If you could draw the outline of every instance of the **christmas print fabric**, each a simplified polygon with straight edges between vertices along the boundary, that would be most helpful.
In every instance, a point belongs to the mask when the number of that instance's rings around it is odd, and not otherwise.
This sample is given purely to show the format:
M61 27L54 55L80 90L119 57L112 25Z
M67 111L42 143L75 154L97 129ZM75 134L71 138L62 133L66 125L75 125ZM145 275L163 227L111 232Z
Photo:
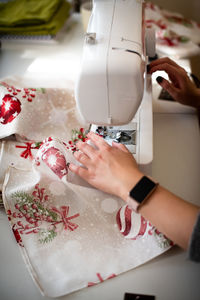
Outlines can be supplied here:
M145 21L147 28L154 28L156 33L156 51L162 55L166 55L175 56L179 58L199 54L200 34L200 24L192 20L188 20L182 15L178 13L166 10L150 2L145 2Z
M136 267L159 255L171 247L171 242L151 224L140 215L134 212L120 199L97 190L90 186L83 180L70 171L68 167L70 162L76 163L73 154L77 150L76 145L78 139L87 142L86 132L89 125L83 123L77 112L72 90L62 89L24 88L20 81L9 79L1 82L0 89L1 100L0 107L0 131L1 135L0 148L0 186L2 190L4 205L12 230L32 277L39 288L42 294L52 297L57 297L85 287L89 287L114 277L121 273Z
M74 98L73 91L69 89L37 88L24 88L21 80L17 80L16 78L11 78L0 81L0 139L10 136L14 134L19 141L29 140L30 141L41 141L50 135L58 138L64 141L70 140L72 128L82 128L84 124L77 112Z
M3 190L4 204L14 235L33 278L43 294L53 297L57 297L85 287L89 287L142 264L167 250L171 247L171 242L151 224L140 215L134 212L120 199L97 190L91 187L78 177L70 172L67 165L73 161L72 148L67 144L51 137L44 140L34 158L32 168L27 170L11 167L6 175Z
M32 166L32 161L36 154L39 147L40 143L34 142L19 142L12 140L2 140L4 141L0 141L0 190L2 190L3 183L5 178L5 175L7 171L10 166L25 169L30 169Z
M37 88L29 86L25 87L21 81L14 78L0 81L0 190L3 189L3 197L5 209L16 240L22 252L23 257L35 282L43 294L52 297L58 297L79 289L97 284L138 266L161 254L172 246L172 242L139 214L134 211L120 199L94 189L81 179L69 171L68 166L70 162L74 162L73 152L76 151L76 142L80 139L87 143L85 131L83 127L88 128L88 124L84 124L77 112L73 92L69 89ZM186 19L179 14L166 11L151 3L146 3L146 26L156 28L156 49L163 54L182 57L198 53L200 40L200 28L198 23Z

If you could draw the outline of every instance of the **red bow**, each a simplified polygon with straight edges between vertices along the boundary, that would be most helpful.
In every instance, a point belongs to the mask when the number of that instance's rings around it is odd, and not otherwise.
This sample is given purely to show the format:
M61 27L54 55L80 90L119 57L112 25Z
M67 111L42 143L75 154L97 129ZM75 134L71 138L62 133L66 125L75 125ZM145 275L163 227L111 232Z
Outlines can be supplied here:
M70 220L79 216L79 213L76 214L72 216L68 217L67 216L69 212L69 206L61 206L60 210L55 207L52 208L52 210L59 214L61 218L61 221L56 222L56 224L63 222L64 226L64 227L65 230L70 229L68 230L74 231L78 226L78 225L69 221Z
M29 157L32 159L33 159L33 155L32 154L31 149L38 149L38 147L34 146L36 147L32 147L30 146L34 143L30 143L29 142L25 143L27 145L25 146L16 145L16 148L25 148L25 150L19 155L22 157L26 159Z

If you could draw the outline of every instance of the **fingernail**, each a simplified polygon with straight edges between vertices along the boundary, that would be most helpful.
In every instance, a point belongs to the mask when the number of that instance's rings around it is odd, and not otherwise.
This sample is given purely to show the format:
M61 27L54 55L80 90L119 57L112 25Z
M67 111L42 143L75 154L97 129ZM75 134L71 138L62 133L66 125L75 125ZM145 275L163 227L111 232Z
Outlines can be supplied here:
M156 80L159 84L162 83L163 79L163 77L159 76L156 78Z
M151 72L150 71L150 64L148 64L147 67L147 73Z

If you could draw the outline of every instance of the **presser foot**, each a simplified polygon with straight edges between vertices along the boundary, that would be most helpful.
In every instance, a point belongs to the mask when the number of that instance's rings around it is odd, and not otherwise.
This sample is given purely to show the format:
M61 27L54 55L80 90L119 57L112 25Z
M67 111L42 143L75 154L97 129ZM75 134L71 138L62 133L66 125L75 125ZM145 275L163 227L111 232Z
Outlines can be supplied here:
M115 142L124 144L132 154L136 154L137 136L137 122L133 122L129 124L124 126L100 126L92 124L90 127L90 130L103 137L106 142L111 145L112 145L113 140Z

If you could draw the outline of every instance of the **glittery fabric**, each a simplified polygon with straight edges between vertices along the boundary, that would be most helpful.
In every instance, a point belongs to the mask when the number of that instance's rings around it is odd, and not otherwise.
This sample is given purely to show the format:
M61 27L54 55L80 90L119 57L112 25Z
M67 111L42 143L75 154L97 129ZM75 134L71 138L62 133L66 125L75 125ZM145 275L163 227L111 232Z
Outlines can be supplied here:
M74 161L72 153L67 144L57 139L47 138L43 142L35 156L32 167L26 170L11 167L6 175L3 188L3 201L13 232L32 277L39 288L42 294L53 297L57 297L85 287L89 287L136 267L161 254L171 247L171 242L149 222L133 211L120 199L92 188L68 169L68 163Z
M42 294L52 297L56 297L64 295L85 287L89 287L136 267L163 253L171 247L172 243L150 223L132 210L120 199L102 192L91 187L83 180L70 171L68 167L70 162L76 163L73 154L77 150L75 144L78 139L87 142L83 124L78 116L72 90L66 89L44 89L24 88L21 84L15 85L9 81L3 81L0 87L1 95L0 127L1 139L14 134L17 139L12 141L7 140L1 141L0 170L0 183L3 187L3 202L14 236L31 275Z

